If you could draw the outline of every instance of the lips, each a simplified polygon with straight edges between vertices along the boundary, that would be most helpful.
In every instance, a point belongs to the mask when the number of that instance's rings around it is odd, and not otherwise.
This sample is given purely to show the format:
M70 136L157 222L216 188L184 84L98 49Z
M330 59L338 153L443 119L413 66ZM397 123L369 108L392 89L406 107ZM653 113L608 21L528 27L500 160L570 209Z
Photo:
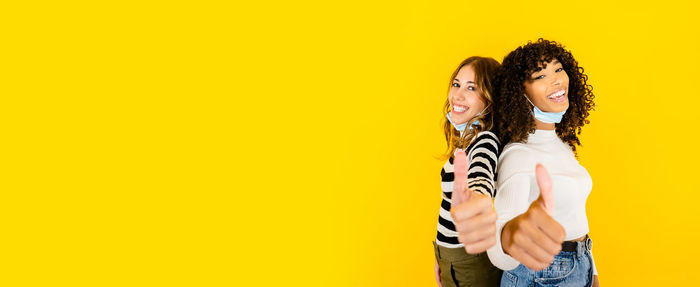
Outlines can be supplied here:
M566 96L567 96L566 90L565 89L561 89L561 90L556 91L547 96L547 98L557 103L563 102L567 100Z
M452 107L452 111L455 113L462 113L468 110L469 108L470 107L459 105L453 105Z

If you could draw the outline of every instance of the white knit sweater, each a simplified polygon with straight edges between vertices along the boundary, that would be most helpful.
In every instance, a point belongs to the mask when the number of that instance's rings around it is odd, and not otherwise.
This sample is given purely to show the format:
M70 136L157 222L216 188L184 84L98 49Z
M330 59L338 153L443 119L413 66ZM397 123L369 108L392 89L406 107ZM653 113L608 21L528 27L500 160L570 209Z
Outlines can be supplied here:
M505 146L499 158L495 202L495 209L498 215L497 226L497 244L488 250L488 256L494 265L503 270L511 270L517 267L520 263L510 256L504 253L500 240L500 234L503 227L507 222L517 216L526 212L531 203L539 197L539 189L535 176L535 167L537 163L542 163L549 173L552 179L555 208L554 219L563 226L566 232L566 240L572 240L587 234L589 230L585 207L587 198L592 188L592 180L585 168L578 163L569 145L561 141L554 130L537 130L530 135L526 143L511 143ZM593 272L597 275L594 263Z

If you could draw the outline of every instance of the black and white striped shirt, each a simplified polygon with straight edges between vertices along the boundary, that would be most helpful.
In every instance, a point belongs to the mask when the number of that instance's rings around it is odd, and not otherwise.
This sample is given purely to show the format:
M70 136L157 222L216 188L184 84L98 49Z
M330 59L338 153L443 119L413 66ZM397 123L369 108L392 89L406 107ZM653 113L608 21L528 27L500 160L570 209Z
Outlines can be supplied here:
M468 176L468 186L471 190L494 197L496 192L495 186L497 162L500 150L500 143L496 135L489 131L483 131L477 135L476 139L467 147L467 158L469 159ZM454 174L453 155L445 164L441 170L442 188L442 199L437 228L437 234L436 243L444 247L453 248L464 247L458 240L457 233L450 213L451 203L451 197L453 189Z

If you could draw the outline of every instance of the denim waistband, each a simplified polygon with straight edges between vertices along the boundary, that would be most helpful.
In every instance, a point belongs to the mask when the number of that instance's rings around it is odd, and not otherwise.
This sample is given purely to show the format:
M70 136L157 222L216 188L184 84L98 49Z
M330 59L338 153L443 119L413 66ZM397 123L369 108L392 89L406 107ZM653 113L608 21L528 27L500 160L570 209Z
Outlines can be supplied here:
M571 243L575 243L576 245L576 249L575 253L578 255L584 254L587 251L591 251L592 249L592 240L587 234L584 240L575 242L569 241ZM561 251L564 252L568 252L566 251ZM575 252L570 252L573 253Z

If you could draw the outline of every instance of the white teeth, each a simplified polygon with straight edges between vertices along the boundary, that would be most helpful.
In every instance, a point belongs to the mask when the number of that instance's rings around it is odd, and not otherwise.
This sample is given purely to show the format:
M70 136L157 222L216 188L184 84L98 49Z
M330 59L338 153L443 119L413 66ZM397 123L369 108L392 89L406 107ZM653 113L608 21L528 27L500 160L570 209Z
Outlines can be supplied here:
M457 112L462 112L466 110L464 107L457 106L453 106L453 109Z
M565 94L565 90L560 90L560 91L553 94L547 97L551 99L554 98L561 96L563 96Z

